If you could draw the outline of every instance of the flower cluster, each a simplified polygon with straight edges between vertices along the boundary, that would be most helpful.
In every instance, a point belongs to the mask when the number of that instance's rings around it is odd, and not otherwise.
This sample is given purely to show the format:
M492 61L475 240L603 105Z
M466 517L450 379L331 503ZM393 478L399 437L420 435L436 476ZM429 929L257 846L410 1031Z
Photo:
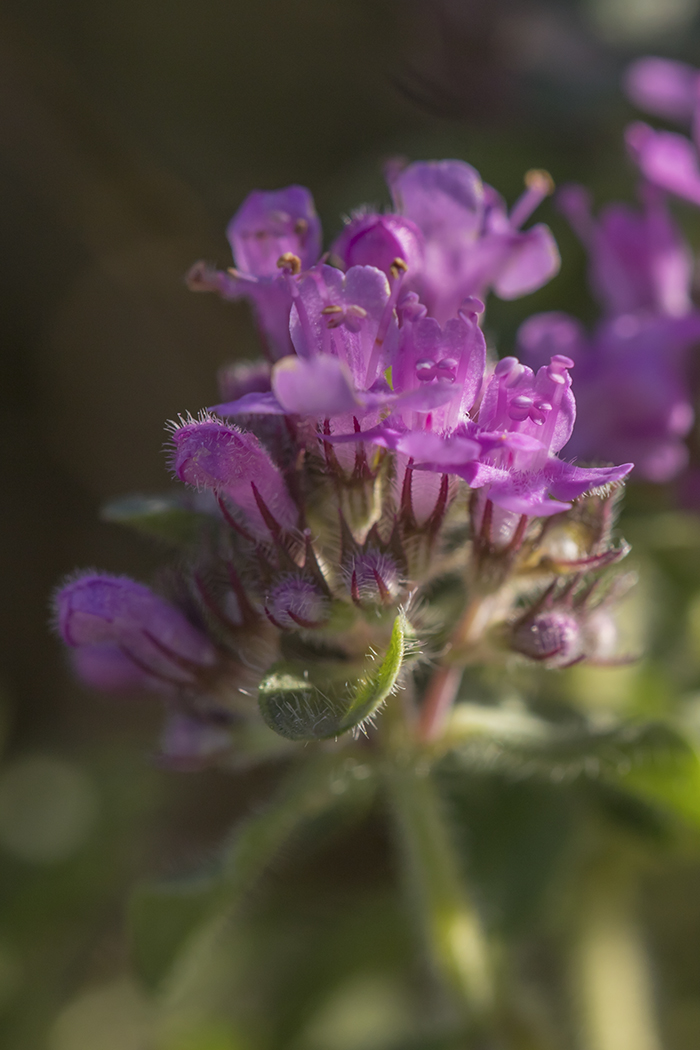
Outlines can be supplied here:
M518 340L520 357L532 365L540 364L553 352L564 353L576 362L580 417L569 450L582 458L608 457L634 460L636 477L659 484L677 478L689 464L688 438L694 423L694 393L690 351L700 343L700 312L691 300L694 258L668 208L668 194L700 205L700 169L695 145L681 135L636 122L627 129L627 148L640 173L639 210L622 203L607 204L594 219L588 192L577 184L561 188L556 201L590 256L590 286L602 309L602 319L590 336L578 321L560 312L532 316L521 329ZM672 121L693 122L697 139L700 73L683 63L647 57L632 64L625 77L626 94L641 108Z
M485 660L531 660L562 668L581 659L615 659L614 625L610 609L616 590L605 583L605 571L627 552L611 538L618 484L633 467L574 463L568 446L577 414L570 374L584 338L575 323L562 315L533 318L521 332L522 362L512 355L496 361L487 351L481 320L489 293L509 300L537 289L557 273L560 257L547 225L522 226L553 187L546 172L528 172L525 192L510 210L470 165L459 160L389 166L392 212L361 211L352 216L326 255L321 255L321 230L311 196L302 187L250 194L228 226L235 267L222 271L200 262L189 272L189 287L251 301L268 360L231 366L222 375L222 402L171 424L171 465L175 478L200 494L178 512L195 520L194 536L161 596L130 580L91 573L70 579L56 595L57 626L84 680L107 689L149 687L164 695L169 714L162 745L164 758L186 766L229 757L255 724L289 740L330 738L365 725L422 660L442 659L454 668ZM686 258L658 198L649 194L643 219L616 212L595 226L578 198L574 209L596 246L597 282L611 302L610 340L623 338L621 321L648 311L683 350L696 317L674 281ZM632 252L637 270L630 282L617 234L647 248ZM580 445L587 459L607 462L622 445L611 439L607 448ZM427 733L434 730L429 696L416 718ZM627 351L605 350L621 372L629 368ZM592 428L599 414L587 404Z

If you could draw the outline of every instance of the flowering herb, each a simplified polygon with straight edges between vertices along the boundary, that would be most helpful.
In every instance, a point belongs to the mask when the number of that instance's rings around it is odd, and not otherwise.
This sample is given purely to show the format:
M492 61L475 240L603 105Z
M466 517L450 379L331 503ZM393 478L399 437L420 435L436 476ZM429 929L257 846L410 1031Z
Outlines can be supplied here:
M575 733L532 712L515 721L498 702L479 702L478 668L501 667L507 678L589 662L604 666L631 658L617 634L616 607L634 578L618 569L630 549L614 532L622 483L632 469L657 482L674 476L687 461L683 441L694 418L686 380L687 352L700 336L700 317L690 297L691 256L666 207L664 189L693 198L689 142L679 180L659 175L681 138L636 128L630 139L643 175L642 211L614 205L594 219L584 190L569 186L558 200L591 255L591 280L605 316L592 336L561 312L534 316L520 328L515 355L494 359L483 334L485 304L491 294L510 300L538 289L559 271L558 249L546 224L524 225L554 186L546 172L528 172L524 194L510 208L468 163L448 161L388 166L392 211L354 213L325 256L312 197L300 186L249 195L227 228L235 266L221 271L201 261L188 274L190 288L250 300L267 360L233 365L222 372L220 402L170 425L170 467L192 496L172 521L180 557L158 593L138 582L91 572L69 578L55 596L56 626L85 682L106 690L153 689L167 709L158 760L178 768L226 767L276 758L297 770L262 821L262 837L249 847L262 865L294 825L332 806L336 792L384 786L413 877L432 959L460 1006L465 1031L482 1031L503 1021L487 935L461 877L437 793L438 772L449 759L472 762L476 739L513 761L556 763L562 747L603 771L598 728L575 719ZM631 92L661 113L687 118L696 74L656 64L631 71ZM167 535L171 521L156 500L132 511L136 527ZM222 897L256 874L243 855L223 864Z

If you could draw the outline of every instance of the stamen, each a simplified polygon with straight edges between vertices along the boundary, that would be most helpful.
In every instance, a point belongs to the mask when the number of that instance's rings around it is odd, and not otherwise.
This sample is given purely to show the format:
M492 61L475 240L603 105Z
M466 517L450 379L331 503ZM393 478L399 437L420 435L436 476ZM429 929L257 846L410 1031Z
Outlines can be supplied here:
M278 259L276 264L278 268L282 269L294 276L298 275L301 271L302 266L300 257L291 252L284 252Z
M401 257L395 257L390 268L391 276L396 279L401 275L406 273L408 269L406 262Z
M540 169L534 169L527 172L524 180L527 189L516 202L511 211L509 218L513 229L519 229L545 197L553 193L555 185L550 173Z

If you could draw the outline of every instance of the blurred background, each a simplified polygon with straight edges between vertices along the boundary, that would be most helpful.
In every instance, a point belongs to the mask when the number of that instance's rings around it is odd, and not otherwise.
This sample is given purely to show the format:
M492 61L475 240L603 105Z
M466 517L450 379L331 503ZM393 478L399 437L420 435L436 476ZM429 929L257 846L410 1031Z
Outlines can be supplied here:
M207 858L234 819L267 796L271 774L173 773L152 760L160 716L156 701L108 701L77 686L49 626L49 597L58 580L80 565L150 578L164 550L98 518L104 500L130 492L167 492L163 421L216 400L215 372L227 360L256 357L258 344L246 306L188 293L182 276L199 257L229 265L224 226L249 190L301 183L313 189L328 244L353 206L387 201L380 168L387 157L466 159L512 202L529 167L546 167L558 183L572 178L592 186L597 200L632 197L634 180L622 146L621 131L633 112L619 93L619 73L629 59L646 52L700 60L700 0L295 0L198 0L2 0L0 7L0 212L2 453L0 691L0 1045L9 1050L231 1050L266 1045L313 1050L378 1050L412 1035L411 1008L395 969L409 949L394 905L382 821L373 818L353 836L324 844L309 865L289 861L265 907L251 903L257 931L243 930L216 979L156 1007L131 972L124 916L129 889L139 878L188 870ZM612 672L607 699L653 711L700 680L696 651L700 624L700 542L692 523L660 551L647 515L669 511L668 493L639 489L630 496L630 531L638 530L647 583L639 602L665 601L675 615L647 620L652 655L642 670ZM675 1050L700 1046L700 871L696 848L685 843L649 863L644 905L645 935L654 946L665 1045ZM553 226L563 257L562 274L534 296L490 307L488 328L501 353L508 352L517 324L534 311L558 308L592 320L582 250L549 204L537 215ZM278 961L267 988L294 989L261 1043L241 1021L261 1005L261 942ZM555 866L567 821L548 797L545 863ZM546 944L526 940L533 982L551 980ZM566 686L584 700L600 692L582 672ZM700 225L690 210L679 209L697 250ZM486 859L485 884L501 878L497 858ZM680 645L685 663L681 687L673 676ZM303 983L298 956L315 960ZM368 976L359 961L370 952L375 970ZM506 798L502 819L518 821ZM242 998L233 1011L230 989L235 984Z

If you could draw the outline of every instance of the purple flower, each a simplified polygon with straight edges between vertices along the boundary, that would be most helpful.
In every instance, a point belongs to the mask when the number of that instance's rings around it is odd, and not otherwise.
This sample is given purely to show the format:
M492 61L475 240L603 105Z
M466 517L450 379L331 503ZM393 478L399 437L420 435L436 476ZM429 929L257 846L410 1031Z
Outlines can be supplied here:
M539 224L522 233L520 228L540 202L552 189L551 179L542 172L528 173L526 191L508 215L505 203L495 190L483 184L475 169L461 161L416 162L401 170L389 169L388 178L396 210L421 230L424 240L423 263L413 272L409 266L407 286L418 292L430 315L442 323L456 314L462 301L471 295L481 298L491 289L502 299L513 299L538 289L558 272L560 261L557 247L547 226Z
M587 250L590 258L590 282L593 290L608 314L615 316L643 310L676 317L686 314L692 309L690 294L693 269L692 253L670 215L662 193L651 184L643 184L640 191L642 211L637 211L625 204L613 203L602 209L596 221L592 218L590 194L582 187L576 185L564 186L557 196L558 207L567 217Z
M282 530L294 528L298 521L298 510L290 496L281 473L255 436L203 413L197 421L191 417L173 425L172 434L173 453L171 463L176 476L182 481L198 489L208 489L232 502L242 513L247 525L255 530L270 529L272 518Z
M309 191L299 186L292 186L272 192L255 191L248 196L230 222L227 231L235 263L234 270L218 271L202 262L195 264L188 275L188 285L194 291L216 291L225 299L247 298L252 304L270 357L275 360L291 352L289 333L289 315L292 299L288 276L280 270L279 263L282 258L292 259L294 268L307 269L317 261L321 251L321 226Z
M54 600L57 628L65 643L79 651L77 666L89 683L108 688L128 688L143 684L189 685L193 683L199 674L216 663L216 652L211 642L174 607L145 586L127 578L102 574L86 573L66 583L57 593Z
M259 277L277 277L279 257L289 253L300 259L302 269L307 269L315 263L321 253L321 229L311 194L305 187L294 185L284 189L270 192L254 191L245 200L230 222L227 231L236 267L243 273Z
M483 496L494 505L513 515L548 516L570 509L571 501L591 489L620 480L630 471L632 465L604 468L582 468L560 459L555 454L569 441L575 417L575 407L568 370L574 362L562 355L555 355L548 366L544 366L536 373L513 358L504 358L498 364L484 394L477 420L462 428L464 439L480 447L478 457L468 448L461 463L452 446L463 439L459 433L445 442L442 452L432 439L423 460L418 453L419 437L414 435L417 467L454 473L463 478L474 489L483 489Z
M683 440L693 425L693 409L685 375L687 352L700 338L700 315L694 312L684 317L627 314L606 322L588 339L581 325L572 318L560 313L535 315L522 326L518 334L519 351L524 360L536 367L555 350L564 350L577 364L577 399L581 411L567 451L585 460L634 461L636 475L654 482L665 482L677 475L687 462L688 452Z
M682 62L654 57L645 57L634 62L627 68L623 82L625 92L630 100L639 108L654 115L680 123L689 122L693 117L697 103L700 78L698 70Z
M626 138L629 151L644 177L653 184L692 203L700 205L700 166L696 146L684 136L674 132L655 130L643 122L637 122L627 127Z

